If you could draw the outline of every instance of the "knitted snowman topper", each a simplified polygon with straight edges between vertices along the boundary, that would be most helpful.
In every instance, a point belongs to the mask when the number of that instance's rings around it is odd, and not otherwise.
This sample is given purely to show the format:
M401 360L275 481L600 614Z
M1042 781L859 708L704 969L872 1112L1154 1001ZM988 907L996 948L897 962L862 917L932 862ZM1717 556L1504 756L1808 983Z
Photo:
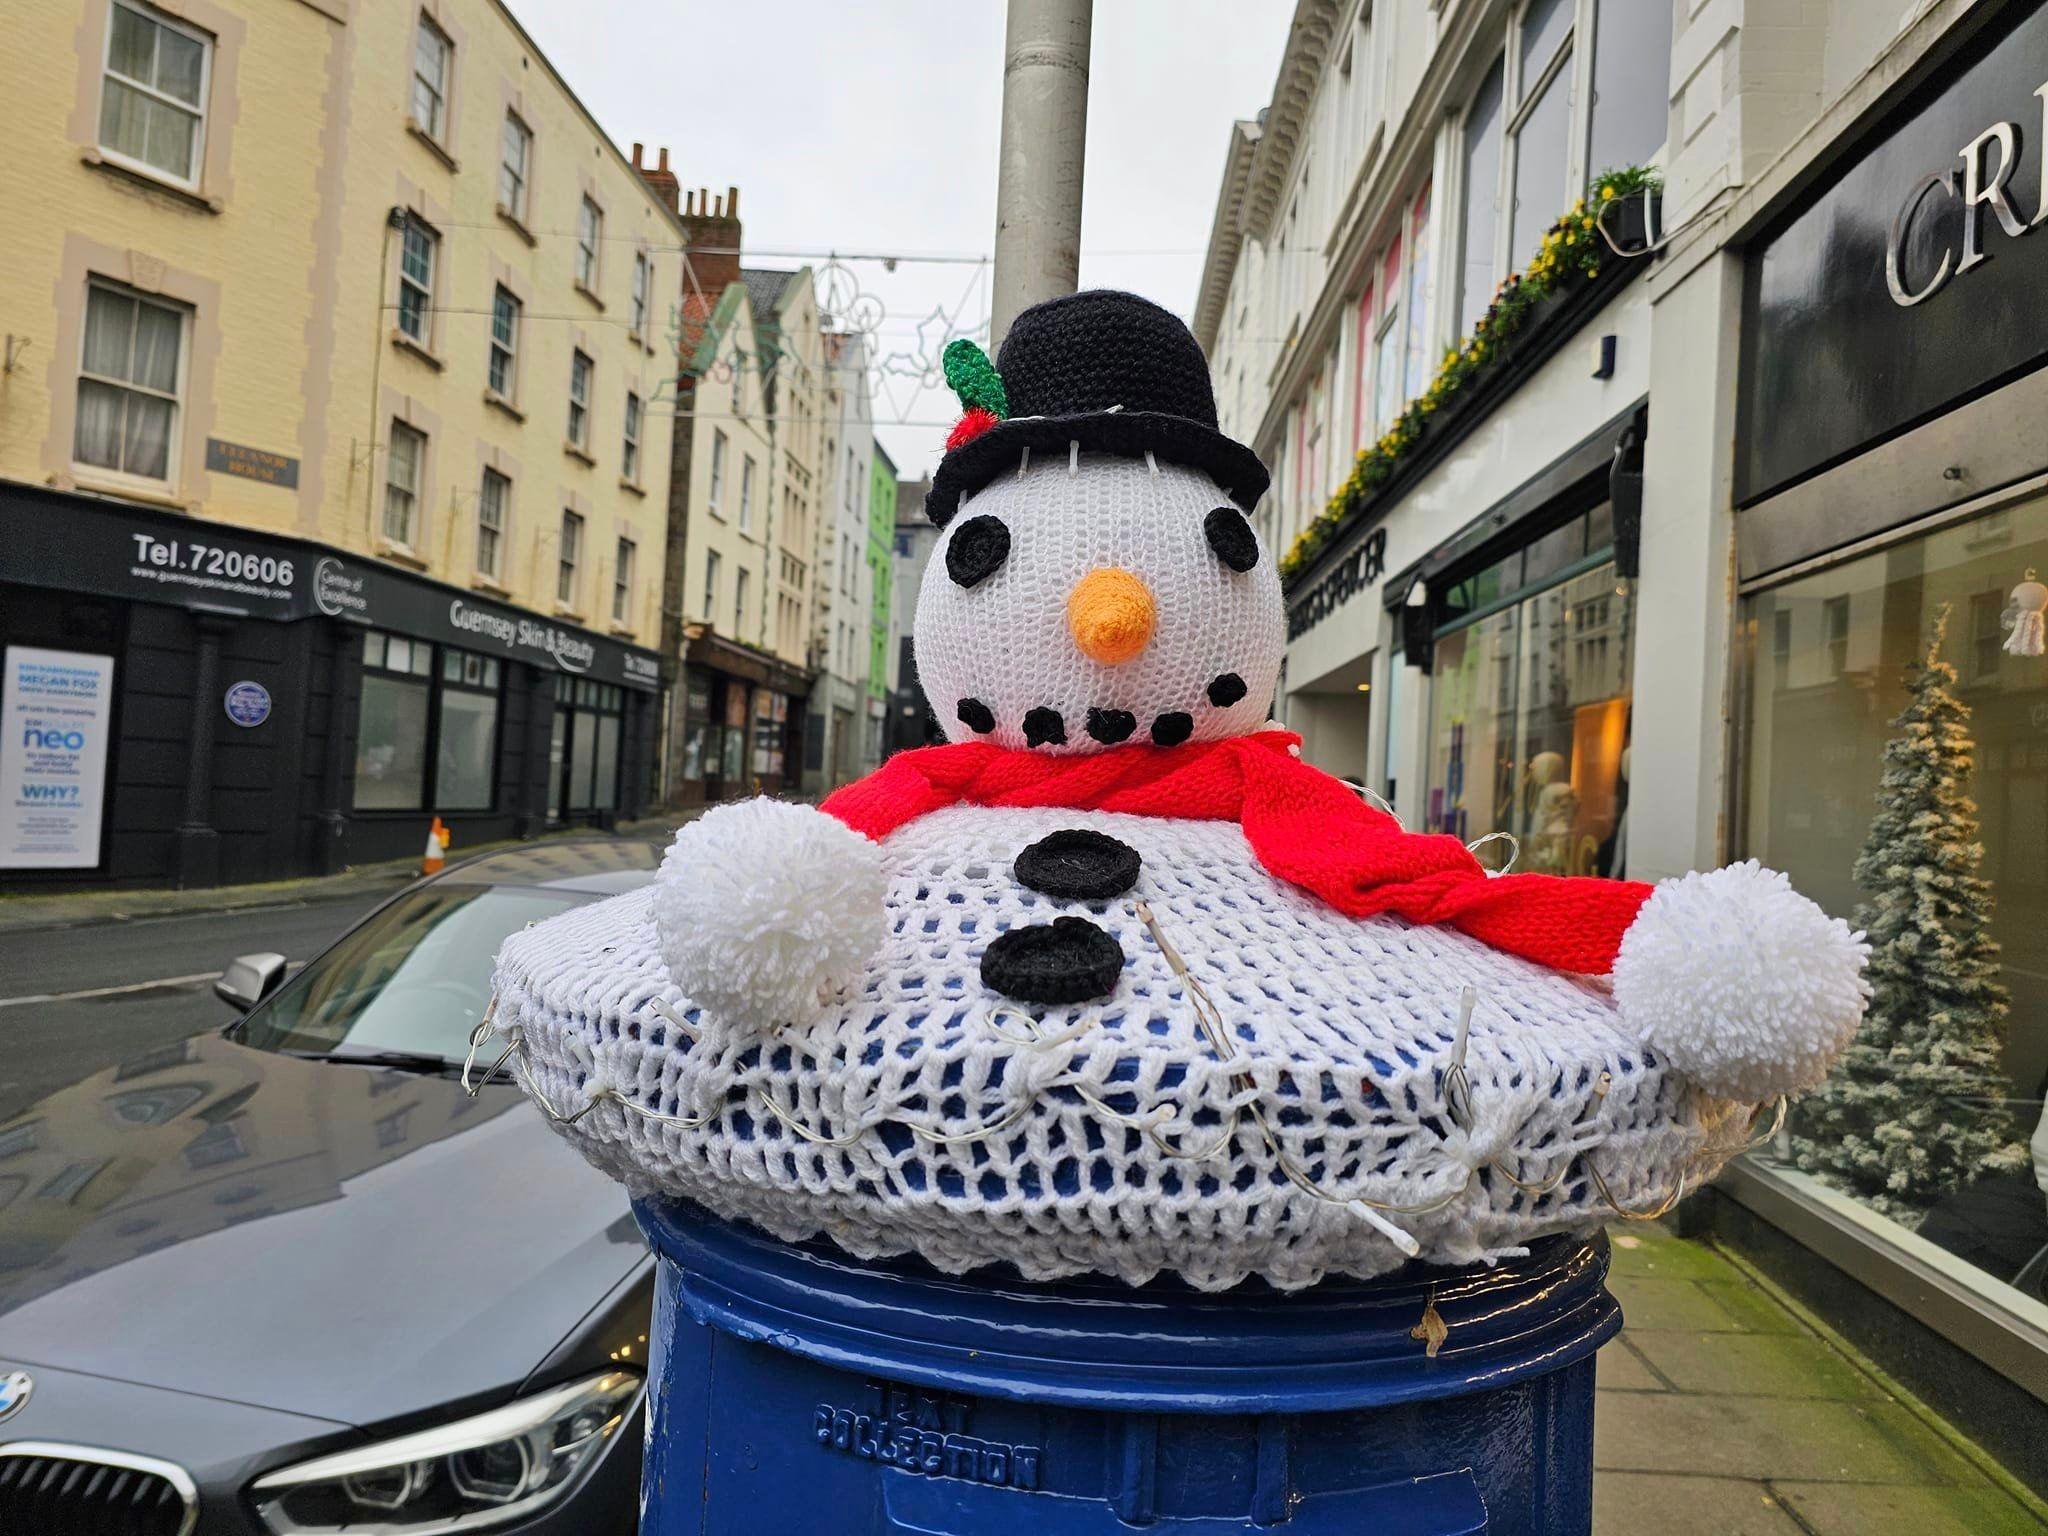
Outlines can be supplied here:
M1816 1084L1861 1020L1863 940L1754 863L1660 884L1488 873L1454 837L1413 834L1298 757L1298 738L1265 725L1284 646L1279 577L1246 516L1267 488L1263 466L1218 430L1205 360L1177 317L1129 293L1081 292L1020 314L993 364L968 342L948 348L946 370L965 407L926 504L942 533L917 603L917 673L950 744L900 753L817 808L760 800L715 809L679 833L655 889L552 920L509 942L500 960L500 1013L527 1084L599 1166L798 1239L823 1231L859 1254L915 1251L951 1270L1002 1259L1037 1277L1103 1269L1137 1282L1165 1269L1212 1287L1255 1273L1295 1286L1333 1270L1367 1275L1413 1255L1460 1263L1671 1200L1742 1146L1757 1105Z

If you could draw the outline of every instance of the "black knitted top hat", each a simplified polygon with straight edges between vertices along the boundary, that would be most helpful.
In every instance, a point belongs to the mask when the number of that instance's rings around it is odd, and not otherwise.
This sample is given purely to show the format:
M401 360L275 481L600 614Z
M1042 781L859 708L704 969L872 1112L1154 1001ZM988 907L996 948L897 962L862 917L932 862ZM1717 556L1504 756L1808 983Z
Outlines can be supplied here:
M1169 311L1137 295L1111 290L1085 290L1033 306L1016 317L993 366L974 343L957 339L946 348L946 376L968 409L951 435L924 505L932 522L944 526L962 501L1018 462L1022 449L1066 452L1070 441L1089 451L1135 458L1150 452L1160 459L1207 472L1236 504L1249 513L1268 487L1269 475L1253 451L1220 433L1206 358L1186 325Z

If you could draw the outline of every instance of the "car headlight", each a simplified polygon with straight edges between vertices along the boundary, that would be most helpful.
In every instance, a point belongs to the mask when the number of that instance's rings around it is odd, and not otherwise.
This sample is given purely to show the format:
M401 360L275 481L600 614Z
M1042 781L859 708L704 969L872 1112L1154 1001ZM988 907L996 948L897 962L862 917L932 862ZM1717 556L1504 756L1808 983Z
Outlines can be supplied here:
M480 1415L282 1469L256 1480L251 1489L265 1526L282 1536L306 1536L345 1531L353 1536L482 1530L529 1515L564 1496L591 1467L632 1410L643 1384L636 1374L612 1372L527 1397Z

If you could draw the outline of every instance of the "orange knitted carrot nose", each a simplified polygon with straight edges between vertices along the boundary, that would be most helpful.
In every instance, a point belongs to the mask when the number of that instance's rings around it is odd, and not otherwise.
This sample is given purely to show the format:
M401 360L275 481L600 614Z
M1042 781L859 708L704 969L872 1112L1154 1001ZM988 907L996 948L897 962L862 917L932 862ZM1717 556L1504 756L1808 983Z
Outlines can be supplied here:
M1144 651L1154 633L1157 618L1155 598L1145 583L1131 572L1117 568L1095 568L1080 580L1071 591L1066 608L1069 627L1078 648L1090 658L1105 665L1116 665L1132 660Z

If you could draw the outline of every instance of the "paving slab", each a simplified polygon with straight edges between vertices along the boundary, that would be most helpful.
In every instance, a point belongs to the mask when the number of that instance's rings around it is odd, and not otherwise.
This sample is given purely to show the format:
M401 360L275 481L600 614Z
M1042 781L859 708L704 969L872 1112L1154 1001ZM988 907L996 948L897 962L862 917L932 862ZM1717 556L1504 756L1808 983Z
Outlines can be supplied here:
M1699 1474L1766 1480L1834 1481L1937 1486L1988 1484L1983 1473L1906 1409L1889 1401L1850 1402L1775 1397L1601 1392L1595 1420L1595 1467L1607 1470Z
M1927 1488L1789 1482L1774 1485L1774 1490L1813 1536L2011 1536L2039 1536L2048 1526L1996 1487ZM1599 1527L1596 1494L1596 1532Z
M1739 1331L1743 1325L1737 1316L1720 1303L1704 1282L1688 1279L1609 1273L1608 1288L1621 1305L1626 1329L1713 1331Z
M1732 1273L1730 1266L1714 1249L1702 1243L1680 1239L1652 1225L1625 1231L1610 1229L1611 1275L1700 1280L1728 1280Z
M1803 1536L1803 1530L1762 1482L1754 1480L1648 1473L1608 1473L1596 1477L1593 1536L1787 1536Z
M1669 1384L1657 1376L1623 1336L1613 1341L1598 1354L1596 1365L1597 1388L1618 1391L1669 1391Z
M1649 1365L1681 1392L1802 1398L1875 1399L1885 1396L1869 1376L1820 1338L1804 1334L1703 1332L1630 1328L1626 1339Z

